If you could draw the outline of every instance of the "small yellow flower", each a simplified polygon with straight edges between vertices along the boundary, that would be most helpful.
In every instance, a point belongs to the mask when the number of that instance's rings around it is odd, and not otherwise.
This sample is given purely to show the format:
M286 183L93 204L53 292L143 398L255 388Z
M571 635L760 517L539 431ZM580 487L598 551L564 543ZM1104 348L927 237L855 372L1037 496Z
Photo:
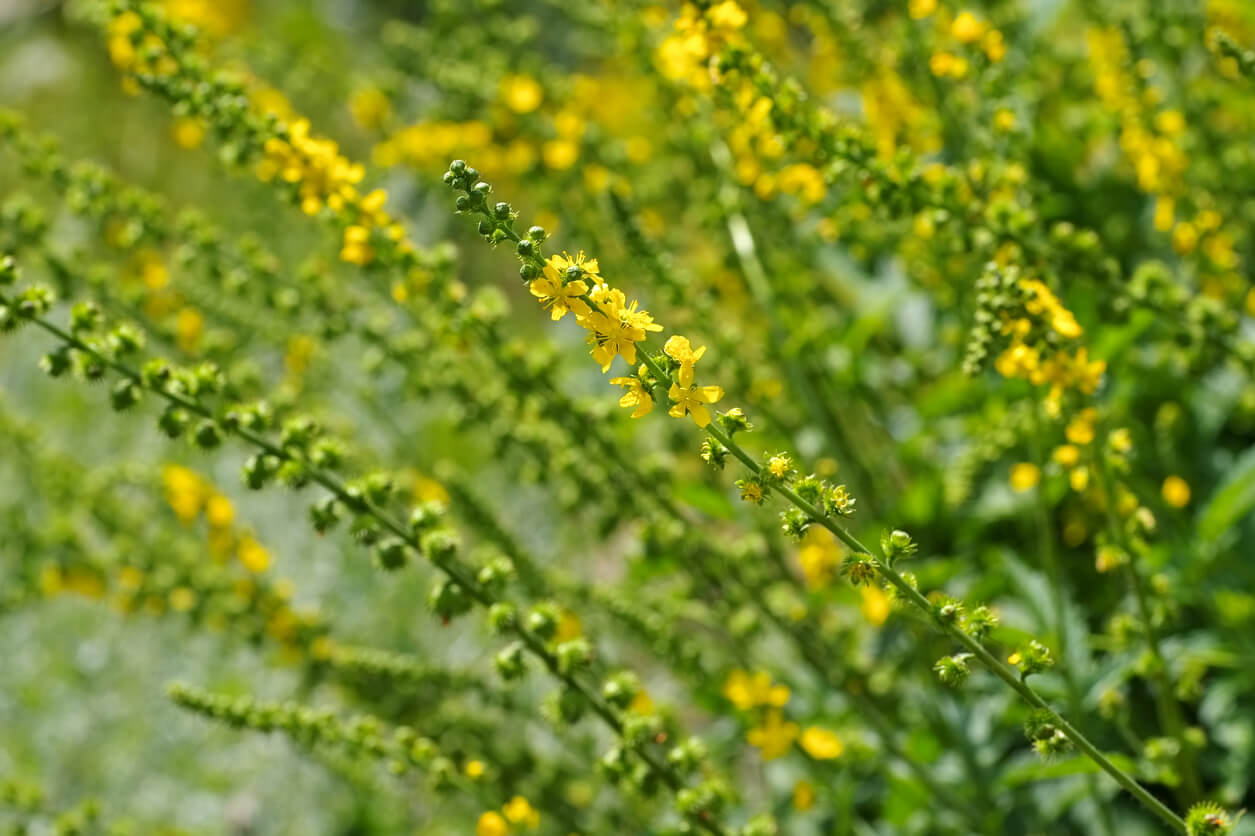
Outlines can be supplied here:
M191 355L197 352L204 326L204 317L199 311L191 307L183 307L177 314L175 327L176 341L181 351Z
M557 631L554 637L555 641L560 643L573 640L582 635L582 623L578 616L574 612L564 609L561 613L558 622Z
M1172 233L1172 242L1174 249L1178 254L1186 255L1194 251L1197 246L1199 236L1195 227L1186 221L1176 225Z
M503 812L511 824L522 824L529 828L535 828L539 826L540 814L524 797L516 795L503 806Z
M770 473L777 478L782 478L787 475L791 468L792 463L787 455L781 454L770 458L767 465Z
M908 13L911 18L915 20L923 19L933 14L936 10L938 5L937 0L910 0L908 7Z
M781 707L788 703L790 696L790 689L781 683L773 685L769 674L761 671L751 674L745 671L737 669L731 672L725 681L722 694L740 710L747 711L762 705Z
M172 129L174 140L179 147L190 150L197 148L203 143L206 132L205 124L200 120L190 117L184 117L175 120Z
M620 400L619 405L623 408L633 408L631 418L640 418L652 411L655 402L650 392L643 384L639 377L617 377L609 380L611 384L623 386L627 390ZM643 365L639 373L643 374L646 369Z
M188 587L184 586L180 586L171 591L169 598L169 602L171 610L177 612L186 612L191 610L195 605L197 601L196 593Z
M1052 457L1055 462L1065 467L1072 467L1076 465L1079 460L1079 449L1075 446L1071 444L1066 444L1058 447L1053 451Z
M531 282L529 286L531 294L539 299L543 307L550 311L552 321L557 321L563 318L570 310L579 316L589 313L588 305L580 298L588 292L588 285L579 279L563 284L560 274L549 265L546 265L541 276Z
M220 494L215 494L208 500L205 510L206 518L210 526L217 528L226 528L232 523L235 514L233 506L228 498Z
M374 250L369 241L370 233L367 228L357 225L351 225L345 229L340 257L343 261L361 266L370 263L374 257Z
M880 626L884 624L890 613L890 601L888 595L877 586L866 585L861 587L861 612L868 621L875 626Z
M475 836L509 836L509 825L502 816L494 811L487 811L480 815L476 825Z
M782 713L777 709L771 709L760 725L750 730L747 735L747 741L760 750L764 760L772 760L780 757L787 753L800 733L799 727L796 723L784 721Z
M747 15L735 0L725 0L707 9L706 18L714 27L724 29L738 29L744 26L747 21Z
M1071 488L1078 493L1084 491L1088 485L1089 479L1089 471L1087 467L1082 466L1071 470L1069 476L1069 480Z
M467 777L473 780L482 777L486 770L484 763L479 760L470 760L465 764L464 771Z
M764 498L764 494L762 484L755 480L745 480L741 486L740 496L743 501L752 502L756 504L761 504Z
M844 750L844 745L834 732L817 726L807 728L801 735L800 746L812 757L818 760L827 760L834 759L840 756Z
M1010 473L1010 482L1012 489L1018 492L1025 492L1036 486L1040 479L1040 469L1034 464L1026 462L1020 462L1013 466Z
M1015 129L1016 123L1016 117L1014 112L1007 108L1001 108L994 114L994 126L997 131L1001 133L1009 133Z
M970 12L964 11L957 16L951 26L951 34L962 43L972 43L980 39L987 29L987 24L979 20Z
M680 368L677 374L677 379L680 385L687 388L693 384L694 365L699 361L706 351L706 347L702 346L694 350L688 338L678 335L674 335L668 339L664 345L664 353L680 364Z
M807 780L799 780L795 785L792 796L792 802L794 809L800 812L805 812L811 809L814 805L816 798L816 794L813 786Z
M995 29L991 29L985 33L981 40L981 48L985 53L989 60L995 63L999 62L1005 57L1006 51L1005 39L1001 32Z
M543 101L543 89L537 81L529 76L523 75L510 75L502 79L500 89L502 100L511 111L520 114L528 113L537 109Z
M1079 445L1086 445L1092 442L1094 438L1094 425L1095 411L1091 408L1083 411L1072 420L1065 429L1065 435L1071 443Z
M1161 491L1165 502L1174 508L1183 508L1189 503L1191 496L1191 491L1187 482L1179 476L1171 475L1164 480Z
M256 573L264 572L270 565L270 554L258 541L251 536L244 536L237 546L237 556L243 566Z
M695 386L684 389L674 382L667 393L673 402L668 414L673 417L682 418L686 415L690 415L698 427L703 428L709 425L711 418L707 405L716 403L724 397L724 390L717 385Z

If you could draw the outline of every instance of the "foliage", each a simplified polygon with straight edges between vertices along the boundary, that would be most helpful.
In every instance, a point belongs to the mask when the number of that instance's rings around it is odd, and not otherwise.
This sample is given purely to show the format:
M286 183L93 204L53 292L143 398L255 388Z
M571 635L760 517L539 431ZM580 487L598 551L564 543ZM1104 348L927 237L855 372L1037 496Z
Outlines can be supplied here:
M1243 833L1255 758L1254 478L1255 12L1242 3L809 2L568 3L434 0L422 5L78 0L60 9L20 4L0 26L0 334L0 473L0 654L0 822L18 832L193 833L837 833Z

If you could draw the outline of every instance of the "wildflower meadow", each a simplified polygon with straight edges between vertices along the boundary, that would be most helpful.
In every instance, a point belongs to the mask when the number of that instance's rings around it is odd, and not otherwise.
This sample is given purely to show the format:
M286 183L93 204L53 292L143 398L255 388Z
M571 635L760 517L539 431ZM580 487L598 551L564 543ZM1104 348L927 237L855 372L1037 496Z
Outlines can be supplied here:
M1255 835L1255 575L1255 4L1245 0L422 0L0 0L0 832L35 836L269 834L541 836Z

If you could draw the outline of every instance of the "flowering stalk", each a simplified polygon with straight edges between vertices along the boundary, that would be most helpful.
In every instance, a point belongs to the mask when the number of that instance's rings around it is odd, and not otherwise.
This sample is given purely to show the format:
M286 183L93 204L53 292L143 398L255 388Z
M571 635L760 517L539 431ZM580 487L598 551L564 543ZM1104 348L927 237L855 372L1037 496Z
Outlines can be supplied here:
M340 505L368 519L390 538L377 546L377 558L386 568L400 568L410 551L425 556L458 591L452 600L444 593L451 615L473 604L492 610L495 629L517 640L517 653L535 657L575 698L621 738L631 755L641 761L663 786L675 793L679 809L697 827L714 835L727 833L716 817L720 800L717 791L709 785L687 788L682 773L650 749L660 732L646 718L626 717L575 673L593 660L587 642L566 643L551 651L546 635L552 636L553 622L548 616L519 617L514 608L502 600L497 589L507 572L503 568L473 575L456 561L457 543L448 532L435 529L432 509L418 509L409 527L393 518L371 498L372 488L345 484L315 461L328 458L328 447L312 460L294 454L292 443L277 444L264 437L257 428L266 425L257 412L231 413L223 420L189 391L185 383L173 377L170 368L158 360L137 371L113 355L45 319L53 298L47 289L35 285L13 298L0 291L0 323L7 331L26 321L55 337L66 349L77 353L99 378L108 369L123 379L114 392L122 392L128 406L134 404L143 390L167 401L170 407L161 419L165 428L190 417L200 420L192 436L205 449L219 446L224 431L254 446L262 457L246 467L246 479L259 486L285 468L290 480L315 482L328 490ZM4 265L6 285L17 277L11 260ZM521 660L507 661L512 677L522 673ZM315 519L334 520L334 511L316 509ZM120 345L123 356L139 349L135 340ZM309 430L292 425L287 434L302 433L307 443ZM682 757L677 762L692 763L692 757ZM112 343L119 346L116 330Z
M627 307L620 292L617 303L609 290L592 295L582 275L600 278L597 262L558 256L546 261L538 250L545 233L532 231L526 239L513 229L513 213L508 203L486 204L492 187L462 161L454 161L445 177L446 183L464 192L457 200L458 211L473 211L483 216L479 232L492 243L512 241L523 264L521 274L541 301L555 310L554 321L573 310L580 324L590 331L594 358L606 369L619 353L631 364L639 357L653 384L648 387L639 376L634 378L620 404L634 409L635 418L648 413L653 405L652 387L664 388L675 404L669 414L680 418L691 412L694 420L724 452L737 458L751 474L742 491L754 488L753 498L760 502L768 488L777 492L804 515L797 527L817 524L827 529L902 597L1043 715L1062 735L1156 816L1183 834L1186 822L1108 758L1080 732L1051 707L1026 681L1028 673L1040 671L1049 664L1043 648L1027 659L1018 676L995 658L982 642L959 623L961 608L951 603L933 604L892 563L893 557L916 550L909 536L897 530L884 541L885 560L874 558L870 549L838 522L828 510L801 496L783 480L789 468L787 464L777 472L755 459L732 438L733 432L748 425L743 416L724 414L719 421L712 421L705 405L722 399L722 388L708 387L698 396L691 372L702 351L692 352L687 339L672 337L664 356L641 350L654 320L637 318L636 304Z

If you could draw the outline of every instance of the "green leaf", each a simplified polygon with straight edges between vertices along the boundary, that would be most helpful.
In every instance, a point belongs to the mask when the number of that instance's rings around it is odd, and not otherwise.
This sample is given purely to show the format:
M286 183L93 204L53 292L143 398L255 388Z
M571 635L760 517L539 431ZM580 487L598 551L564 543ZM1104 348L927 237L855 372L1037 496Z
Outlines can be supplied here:
M1229 472L1224 482L1215 492L1200 514L1197 525L1198 536L1204 541L1213 542L1217 540L1243 517L1255 508L1255 449L1251 449L1241 456Z

